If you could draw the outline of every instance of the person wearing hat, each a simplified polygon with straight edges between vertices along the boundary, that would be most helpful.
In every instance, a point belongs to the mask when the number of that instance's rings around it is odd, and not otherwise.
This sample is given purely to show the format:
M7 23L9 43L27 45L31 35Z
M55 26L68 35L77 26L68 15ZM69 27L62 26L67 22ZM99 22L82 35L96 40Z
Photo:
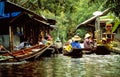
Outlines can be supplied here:
M72 48L77 48L81 49L81 46L79 42L81 39L78 35L75 35L72 39L73 41L71 43Z
M67 42L63 45L63 49L68 52L71 52L72 47L70 43L68 42ZM65 53L67 52L62 52Z
M92 48L93 44L93 41L91 40L91 36L88 32L86 35L85 33L84 44L84 48Z
M105 44L107 43L107 39L106 38L102 38L102 43Z
M63 44L62 43L59 37L58 36L54 43L55 46L57 51L60 52L62 51Z

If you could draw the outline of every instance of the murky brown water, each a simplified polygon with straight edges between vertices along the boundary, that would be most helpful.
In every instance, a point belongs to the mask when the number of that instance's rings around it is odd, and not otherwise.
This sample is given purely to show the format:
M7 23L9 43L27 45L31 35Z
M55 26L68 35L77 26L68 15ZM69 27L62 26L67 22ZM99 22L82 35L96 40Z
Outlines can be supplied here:
M20 63L8 64L0 64L0 77L120 77L120 55L85 55L81 58L72 58L65 56L64 56L61 54L55 57L43 58L39 60L32 62L25 62L18 64Z

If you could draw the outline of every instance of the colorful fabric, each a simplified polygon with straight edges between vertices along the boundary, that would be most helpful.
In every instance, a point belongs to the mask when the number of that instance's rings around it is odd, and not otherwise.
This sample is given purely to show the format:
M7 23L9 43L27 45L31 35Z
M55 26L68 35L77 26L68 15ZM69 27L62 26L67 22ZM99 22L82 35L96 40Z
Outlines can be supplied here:
M87 48L92 48L93 43L92 40L88 39L85 39L84 42L84 47Z
M64 50L68 51L69 53L71 51L72 47L71 45L66 45L68 46L64 46Z
M81 47L79 42L78 42L75 41L71 43L71 46L74 48L79 48L80 50Z

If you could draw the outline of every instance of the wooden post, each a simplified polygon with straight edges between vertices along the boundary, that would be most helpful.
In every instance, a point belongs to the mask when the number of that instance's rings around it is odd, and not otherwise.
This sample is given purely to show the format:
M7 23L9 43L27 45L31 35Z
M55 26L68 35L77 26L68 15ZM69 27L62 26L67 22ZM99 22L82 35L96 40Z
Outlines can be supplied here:
M9 26L9 39L10 51L14 50L13 49L13 33L12 26Z

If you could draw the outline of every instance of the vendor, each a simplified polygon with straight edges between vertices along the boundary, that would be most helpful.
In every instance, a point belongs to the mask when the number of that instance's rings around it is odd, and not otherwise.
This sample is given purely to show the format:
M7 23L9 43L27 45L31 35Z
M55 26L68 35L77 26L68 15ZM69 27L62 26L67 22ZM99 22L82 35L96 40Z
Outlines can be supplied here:
M105 29L106 30L105 33L112 33L112 24L106 24Z
M106 30L102 35L103 38L106 38L107 42L113 41L114 39L114 34L116 34L112 32L112 24L106 24L105 29Z
M67 42L63 45L63 49L68 52L71 52L72 47L70 43L68 42Z
M62 48L63 46L61 41L60 38L57 38L54 43L55 46L58 52L61 52L62 50Z
M93 39L92 41L91 36L88 32L86 35L85 33L84 44L84 48L93 48Z
M77 35L75 35L72 39L73 41L71 43L72 48L76 48L81 49L80 40L82 39Z

